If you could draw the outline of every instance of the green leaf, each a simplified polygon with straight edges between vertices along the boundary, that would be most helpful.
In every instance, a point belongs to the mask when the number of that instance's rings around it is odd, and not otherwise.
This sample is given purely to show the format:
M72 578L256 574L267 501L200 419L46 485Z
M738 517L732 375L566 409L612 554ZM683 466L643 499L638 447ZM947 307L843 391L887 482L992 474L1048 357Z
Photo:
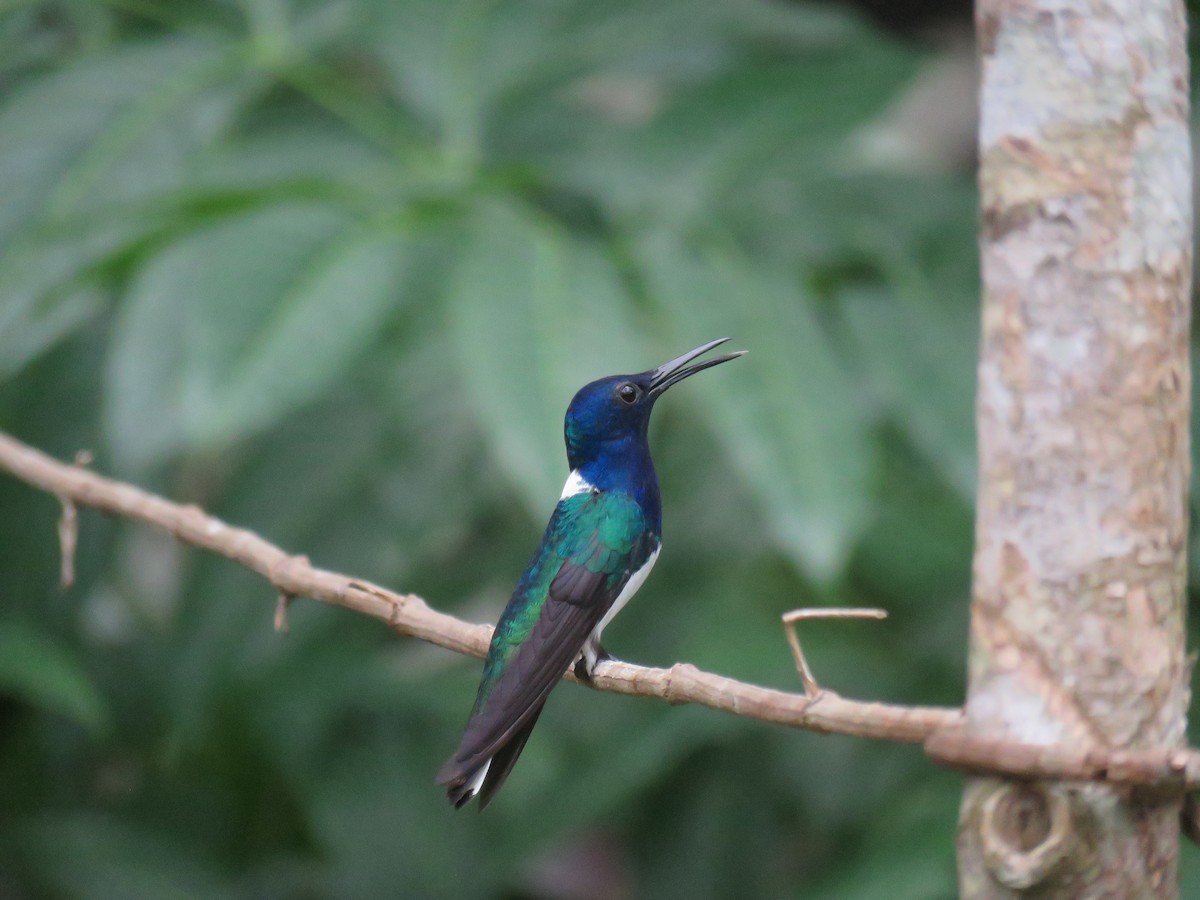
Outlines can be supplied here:
M911 440L935 463L952 486L969 502L975 496L976 476L974 413L977 331L965 320L960 324L887 291L855 288L842 293L841 306L848 325L859 346L858 361L873 391Z
M70 810L40 814L21 822L18 828L23 850L57 896L85 896L99 900L141 900L173 898L230 896L230 889L214 861L205 858L205 851L197 847L196 835L185 836L158 823L100 813Z
M778 544L809 574L826 581L838 574L866 519L871 464L869 441L858 395L830 347L823 327L806 296L782 274L757 268L735 254L704 248L692 253L669 237L645 242L641 255L652 293L665 306L669 329L681 347L732 334L736 347L750 350L751 356L725 368L707 383L703 408L718 427L718 434L768 519Z
M641 371L649 366L639 353L628 318L628 297L609 258L596 245L574 240L550 221L497 204L480 210L450 288L449 309L464 384L476 413L504 469L520 489L535 517L542 517L557 496L566 473L563 445L563 416L574 393L587 382L620 371Z
M0 110L0 182L6 185L5 202L0 205L0 291L7 301L0 305L0 377L16 371L94 314L100 298L78 278L163 225L168 217L161 203L136 203L178 186L196 150L218 133L254 81L236 78L235 52L230 46L181 37L125 46L113 52L87 58L22 85Z
M396 168L393 162L352 133L325 123L287 121L267 127L216 147L200 159L190 173L187 188L200 196L221 191L254 191L275 190L289 186L306 188L331 186L357 188L356 198L368 198L396 181Z
M485 888L496 881L495 869L481 852L484 846L470 825L447 815L443 793L431 786L433 769L416 768L413 737L403 736L385 742L375 735L368 735L327 763L324 779L310 787L305 796L306 826L322 856L329 860L324 873L329 886L318 894L326 896L378 897L394 895L421 897L471 897L495 895ZM461 869L455 862L471 858L472 865Z
M438 138L448 159L470 166L477 162L480 146L480 96L484 83L481 77L484 39L491 22L493 4L472 0L380 4L362 39L371 43L391 82L395 94L424 126Z
M0 694L13 695L43 710L68 717L97 734L107 728L109 719L105 704L80 661L73 652L45 633L31 626L11 621L0 621Z
M0 378L14 373L96 314L104 305L103 293L89 277L90 273L151 232L162 227L165 221L161 215L145 213L140 216L110 216L99 222L78 222L72 227L44 231L26 240L14 241L0 256L0 295L5 299L0 305Z
M922 900L957 897L954 860L955 812L961 792L960 782L946 773L935 773L914 784L890 792L889 803L874 804L870 819L860 831L861 840L820 883L812 885L811 896L825 900L869 900L885 895L896 900Z
M320 395L377 337L379 327L398 302L405 255L401 234L361 228L345 215L324 205L280 204L233 217L183 237L151 261L140 274L116 322L108 375L109 441L119 460L130 466L149 465L175 450L213 448L265 429L296 408Z
M5 185L5 198L0 207L0 247L19 230L51 212L61 215L96 190L113 197L143 193L175 180L190 149L210 133L223 116L200 102L181 106L215 83L227 67L228 47L185 38L170 38L151 43L127 45L113 52L90 57L22 86L0 110L0 184Z
M0 381L13 374L93 317L103 304L101 292L91 289L78 287L43 296L20 293L9 295L9 302L0 306ZM0 292L4 280L0 277Z
M789 47L783 52L742 56L735 47L723 47L705 57L706 65L674 66L675 71L598 75L580 102L597 108L581 110L575 138L552 146L559 151L551 156L536 148L559 178L600 197L604 204L620 214L656 217L668 221L688 221L711 214L714 207L776 210L782 198L803 192L806 185L846 170L853 161L855 131L885 104L915 69L917 58L894 45L883 42L864 29L846 29L837 39L821 45ZM605 121L606 108L618 111L628 106L627 121ZM690 83L678 84L680 70L691 73Z

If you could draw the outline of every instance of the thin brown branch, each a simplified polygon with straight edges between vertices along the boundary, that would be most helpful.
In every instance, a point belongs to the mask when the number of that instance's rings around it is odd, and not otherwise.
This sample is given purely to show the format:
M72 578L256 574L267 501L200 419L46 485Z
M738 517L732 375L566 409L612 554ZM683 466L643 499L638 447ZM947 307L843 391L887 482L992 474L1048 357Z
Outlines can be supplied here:
M67 501L162 529L180 541L221 554L264 576L282 598L304 596L359 612L387 623L395 630L459 653L480 657L486 653L492 627L470 624L431 608L419 596L395 593L361 580L311 566L306 557L289 554L250 531L227 524L193 505L179 505L133 486L60 462L0 431L0 467L26 483ZM673 704L694 703L755 720L821 732L902 742L925 742L936 734L958 734L963 720L959 709L905 706L850 700L822 688L812 695L791 693L748 684L679 663L669 668L651 668L615 660L601 663L591 681L595 688L616 693L658 698ZM1100 758L1094 753L1083 761L1046 754L1036 774L1043 777L1095 779ZM1172 765L1182 758L1188 787L1200 786L1200 756L1191 751L1172 751L1164 780L1178 782L1180 770ZM1146 783L1148 770L1145 766L1108 766L1107 780ZM999 761L996 771L1006 771L1004 758L1021 758L1022 745L992 745ZM948 752L947 762L961 762ZM277 602L277 624L282 606Z

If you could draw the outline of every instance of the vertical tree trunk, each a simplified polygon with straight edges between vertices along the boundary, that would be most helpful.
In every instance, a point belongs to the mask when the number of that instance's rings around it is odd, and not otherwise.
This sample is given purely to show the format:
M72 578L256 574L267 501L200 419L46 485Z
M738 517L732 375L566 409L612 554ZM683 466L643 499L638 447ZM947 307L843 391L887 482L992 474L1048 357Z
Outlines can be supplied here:
M972 733L1034 743L1140 748L1182 744L1188 698L1184 619L1185 557L1189 471L1189 309L1191 278L1191 181L1185 15L1182 0L977 0L977 27L982 69L980 160L983 316L977 411L980 463L967 714ZM1028 785L979 777L966 787L959 828L960 889L964 898L1007 898L1027 889L1039 896L1142 898L1176 896L1179 799L1094 786Z

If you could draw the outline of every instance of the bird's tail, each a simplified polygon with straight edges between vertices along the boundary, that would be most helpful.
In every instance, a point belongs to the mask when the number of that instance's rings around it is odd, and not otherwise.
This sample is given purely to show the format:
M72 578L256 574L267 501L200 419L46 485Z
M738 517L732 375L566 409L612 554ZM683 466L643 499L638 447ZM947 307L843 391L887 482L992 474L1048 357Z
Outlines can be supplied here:
M435 782L446 787L448 800L457 810L478 794L480 812L485 808L502 785L518 759L544 706L539 706L522 726L489 758L469 768L455 755L440 769Z

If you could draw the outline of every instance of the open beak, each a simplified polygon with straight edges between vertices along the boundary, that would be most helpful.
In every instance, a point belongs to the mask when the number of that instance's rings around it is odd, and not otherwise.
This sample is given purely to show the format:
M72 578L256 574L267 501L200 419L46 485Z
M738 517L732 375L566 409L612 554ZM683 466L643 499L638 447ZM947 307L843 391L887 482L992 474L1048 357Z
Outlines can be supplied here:
M706 343L652 370L649 394L655 398L672 385L700 371L744 355L748 351L738 351L725 354L688 366L689 362L730 340L726 337Z

